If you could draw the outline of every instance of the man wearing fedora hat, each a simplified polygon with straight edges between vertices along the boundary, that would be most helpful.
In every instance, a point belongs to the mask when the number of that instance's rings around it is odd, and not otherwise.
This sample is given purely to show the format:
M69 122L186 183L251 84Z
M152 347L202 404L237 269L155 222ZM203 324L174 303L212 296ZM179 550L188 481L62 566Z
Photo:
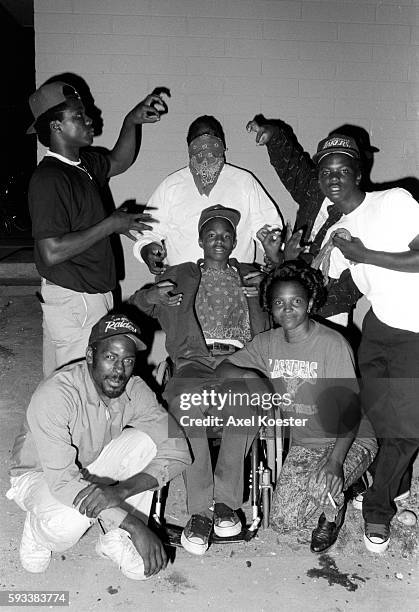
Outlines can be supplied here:
M41 294L44 339L43 354L43 367L45 376L57 368L76 359L82 358L92 325L112 307L112 293L117 284L114 259L110 238L113 233L130 235L131 230L141 231L152 227L144 223L152 220L151 216L128 212L122 208L112 211L105 210L104 188L108 179L127 170L134 161L138 152L138 131L144 123L154 123L160 120L160 112L167 108L159 95L150 94L125 116L116 145L108 154L83 150L93 142L92 120L88 117L78 91L60 80L42 86L29 97L29 104L35 120L27 133L36 133L39 141L49 149L32 176L29 187L29 207L32 220L32 231L35 242L35 263L42 279Z
M110 558L129 579L141 580L157 573L166 566L167 560L162 543L146 526L154 490L162 486L183 470L191 460L186 442L174 421L158 403L154 395L142 379L133 375L136 352L145 348L136 325L124 315L107 314L93 326L86 351L86 360L66 366L41 383L32 397L22 428L15 441L11 461L11 488L6 495L27 513L20 548L20 560L25 570L35 573L45 572L49 565L52 552L62 552L75 545L86 530L97 520L104 533L99 536L96 548L99 555Z

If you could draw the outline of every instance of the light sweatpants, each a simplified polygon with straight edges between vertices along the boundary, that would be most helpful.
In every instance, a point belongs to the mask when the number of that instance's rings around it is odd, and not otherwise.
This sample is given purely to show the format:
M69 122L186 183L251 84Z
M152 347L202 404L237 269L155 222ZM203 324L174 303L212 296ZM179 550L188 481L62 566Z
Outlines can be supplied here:
M78 292L52 284L42 278L41 293L43 301L41 305L43 313L43 373L45 378L55 370L73 361L81 359L85 356L89 338L92 328L113 306L113 297L111 292L92 294Z
M29 512L29 518L36 542L53 551L62 552L76 544L85 531L96 521L78 512L79 511L60 502L51 494L43 472L31 471L11 479L11 489L5 494L9 499L13 499L21 509ZM86 467L91 475L101 479L108 478L114 481L124 480L144 470L155 456L157 450L155 444L149 435L135 429L126 429L115 439L105 446L98 458L91 464ZM144 517L149 517L153 494L151 490L128 497L122 507L126 509L130 508Z

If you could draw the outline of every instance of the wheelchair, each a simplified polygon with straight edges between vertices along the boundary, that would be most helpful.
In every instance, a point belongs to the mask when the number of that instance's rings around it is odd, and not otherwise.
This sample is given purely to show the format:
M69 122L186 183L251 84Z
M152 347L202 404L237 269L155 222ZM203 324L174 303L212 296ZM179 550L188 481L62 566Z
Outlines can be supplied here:
M256 534L261 525L263 529L268 528L272 494L274 488L282 467L284 449L282 429L275 426L268 427L263 425L253 441L249 452L250 464L248 483L251 514L250 523L236 536L222 538L212 533L209 543L233 543L243 541L250 541ZM164 511L168 493L169 483L154 493L152 520L164 540L171 546L181 547L180 540L183 527L167 523L164 518ZM173 370L170 357L156 366L153 373L157 384L162 391L170 378ZM274 416L274 410L270 411L267 416Z

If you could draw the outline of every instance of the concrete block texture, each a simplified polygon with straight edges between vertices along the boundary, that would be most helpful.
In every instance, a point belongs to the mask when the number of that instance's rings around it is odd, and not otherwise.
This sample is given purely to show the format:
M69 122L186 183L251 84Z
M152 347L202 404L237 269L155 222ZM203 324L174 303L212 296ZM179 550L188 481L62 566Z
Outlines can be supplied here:
M269 162L265 148L255 146L254 135L245 133L246 122L258 113L289 122L304 146L313 153L319 140L342 123L357 125L371 131L371 141L380 149L372 172L377 181L412 173L418 157L416 136L419 102L419 0L204 0L34 0L37 84L41 83L54 74L72 71L85 79L104 119L104 131L96 144L111 148L117 138L123 117L130 107L157 86L170 87L169 112L157 125L145 126L141 151L132 169L110 182L117 203L130 196L145 203L163 177L187 163L186 132L191 121L200 114L213 114L223 123L228 145L227 158L231 163L247 167L256 173L274 199L278 199L285 218L294 219L296 206L286 194ZM129 255L131 244L128 240L124 242L128 279L137 278L138 268Z
M302 19L309 22L313 21L317 22L354 23L374 23L375 19L375 7L364 2L351 1L351 2L337 0L334 2L323 1L325 2L302 2Z
M73 0L34 0L34 9L35 13L45 13L49 12L62 13L73 13Z

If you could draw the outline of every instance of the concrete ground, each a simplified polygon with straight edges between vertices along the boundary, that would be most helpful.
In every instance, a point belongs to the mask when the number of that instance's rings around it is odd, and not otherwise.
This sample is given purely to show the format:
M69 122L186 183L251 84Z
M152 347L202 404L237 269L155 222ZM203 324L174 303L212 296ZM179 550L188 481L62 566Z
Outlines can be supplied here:
M271 529L260 530L257 538L248 543L212 546L203 558L195 557L177 548L175 561L156 577L146 582L134 582L124 577L112 563L97 556L94 549L99 527L94 526L74 548L62 554L54 554L50 567L45 574L31 575L21 568L18 555L19 544L25 513L3 496L8 487L7 470L12 444L32 392L41 378L41 318L40 307L34 294L36 287L23 289L10 286L0 294L0 409L1 415L0 442L0 531L2 546L0 552L0 604L5 590L69 590L71 608L80 612L98 610L194 611L203 610L259 611L284 610L298 612L302 610L390 612L401 609L411 612L419 609L419 587L417 557L417 529L406 528L394 521L392 544L384 556L374 556L365 551L362 541L361 515L350 507L337 544L325 555L315 556L309 552L307 534L280 539ZM177 478L171 485L166 514L167 521L180 524L185 523L184 492L182 478ZM417 475L409 508L418 511Z

